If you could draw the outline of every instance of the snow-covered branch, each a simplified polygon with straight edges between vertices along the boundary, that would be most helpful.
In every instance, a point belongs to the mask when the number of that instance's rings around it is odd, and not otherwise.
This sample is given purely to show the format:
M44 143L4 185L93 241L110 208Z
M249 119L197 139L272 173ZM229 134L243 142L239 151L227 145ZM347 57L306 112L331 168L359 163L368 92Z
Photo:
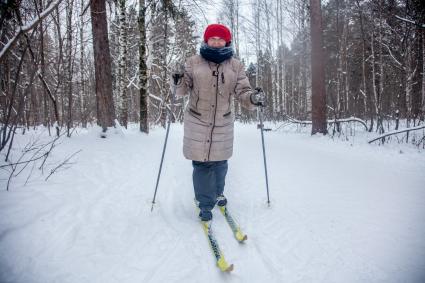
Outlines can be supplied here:
M403 21L406 22L410 23L418 27L423 28L425 29L425 24L421 24L416 22L415 21L404 18L397 15L395 17L398 19Z
M401 133L418 130L423 129L425 129L425 125L420 125L422 126L411 127L413 128L408 128L400 130L396 130L388 132L377 137L367 142L369 143L369 144L375 141L379 140L388 136L389 136Z
M351 118L337 119L327 120L327 123L330 124L336 123L351 122L357 122L361 124L365 127L365 130L367 130L367 126L365 121L361 119L354 117L349 117ZM288 120L293 123L306 125L308 124L312 124L312 121L306 120L303 121L292 118L287 116Z
M384 42L380 43L385 46L388 50L390 55L397 64L398 65L401 67L403 67L403 64L398 61L392 53L390 47L386 44Z
M42 12L39 16L29 23L23 26L20 26L18 31L14 37L8 41L4 47L0 52L0 61L7 52L19 38L22 34L26 33L34 28L46 17L60 4L62 0L56 0L47 8Z

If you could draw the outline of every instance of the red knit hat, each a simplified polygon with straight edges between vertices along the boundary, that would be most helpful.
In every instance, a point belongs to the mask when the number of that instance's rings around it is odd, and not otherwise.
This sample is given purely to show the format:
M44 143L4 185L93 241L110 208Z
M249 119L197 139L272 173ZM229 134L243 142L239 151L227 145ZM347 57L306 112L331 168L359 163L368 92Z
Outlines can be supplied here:
M204 42L207 42L209 38L216 36L221 38L224 39L228 44L231 40L231 33L229 29L225 26L221 24L210 24L212 25L208 25L204 33Z

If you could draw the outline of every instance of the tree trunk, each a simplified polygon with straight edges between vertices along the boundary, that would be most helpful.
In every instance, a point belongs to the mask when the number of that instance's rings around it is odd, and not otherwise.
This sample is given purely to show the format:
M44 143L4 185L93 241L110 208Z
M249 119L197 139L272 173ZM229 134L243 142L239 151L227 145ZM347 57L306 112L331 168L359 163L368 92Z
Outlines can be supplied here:
M56 91L49 96L53 105L53 108L55 119L56 136L59 136L60 132L60 126L62 125L63 115L61 120L60 118L57 91L61 85L62 81L61 71L63 60L63 45L61 31L60 16L60 12L58 7L55 12L56 21L56 26L57 36L54 38L57 40L58 54L56 66L57 82L56 87Z
M255 48L257 65L256 72L255 83L255 87L259 87L260 82L259 78L261 69L259 62L260 56L260 42L261 38L260 31L260 15L259 4L259 0L255 0L254 4L253 2L255 29Z
M312 48L311 55L312 83L312 134L320 133L325 134L327 133L326 113L326 97L325 86L323 54L322 30L321 1L319 0L310 0L311 14L310 26L311 30L311 44Z
M72 67L72 59L73 61L72 54L72 12L73 0L68 0L66 12L67 22L67 71L66 78L67 82L66 85L68 97L68 106L67 129L67 136L69 137L71 136L72 120L73 97L72 92L72 80L73 76Z
M172 120L174 115L167 115L168 112L167 108L167 104L171 104L171 97L169 89L167 86L167 80L168 76L167 67L167 58L166 54L168 53L167 43L168 35L168 12L167 7L164 3L162 7L163 21L163 35L162 42L163 40L162 48L162 52L160 53L158 65L159 68L161 81L160 86L160 93L163 100L163 107L159 109L162 111L161 116L161 124L165 129L167 121L166 122L167 117Z
M334 112L335 119L337 120L340 118L341 114L341 106L342 102L341 95L341 91L342 69L342 62L341 56L342 58L342 52L341 35L339 30L340 22L340 15L339 0L336 0L336 26L335 24L337 39L337 59L336 82L336 102L334 106L335 107ZM340 132L340 127L339 123L335 123L335 125L337 132Z
M105 0L93 0L90 2L93 40L95 73L96 83L95 81L98 123L102 128L104 133L108 129L106 128L114 125L115 113L113 102L112 87L111 60L109 46L107 22L106 13Z
M280 109L281 113L286 112L286 106L287 102L286 95L287 97L286 86L287 86L286 81L287 72L286 70L287 66L286 61L286 44L284 47L282 41L282 54L281 52L282 59L282 63L281 86L281 92Z
M301 8L301 31L303 35L302 38L302 50L300 60L300 75L299 96L299 100L298 98L299 105L298 107L300 112L299 117L305 119L305 113L308 113L307 106L307 95L308 65L307 67L308 61L308 46L307 48L308 35L306 31L307 30L308 16L308 4L307 0L303 0Z
M80 90L79 94L80 106L80 118L82 123L82 127L85 128L87 127L87 119L84 109L84 99L85 91L84 70L84 42L83 44L84 36L84 0L81 0L80 5L81 5L80 10L80 64Z
M39 31L40 29L40 69L41 75L44 79L46 71L45 68L45 64L44 33L44 28L43 21L41 21ZM49 118L48 99L48 95L47 91L44 87L43 90L43 114L44 118L43 119L43 125L48 128L49 134L50 136L50 127ZM40 0L39 6L40 4L40 6L41 11L44 7L43 6L43 0Z
M422 29L422 99L421 116L421 120L424 121L425 119L425 29Z
M375 64L376 60L375 55L374 38L375 40L374 32L372 29L371 36L371 57L372 63L371 61L372 69L372 85L374 101L375 114L377 119L377 125L379 125L379 117L378 119L379 113L379 98L376 83L376 71ZM374 130L373 129L373 117L371 121L370 131Z
M379 20L379 59L380 69L379 86L378 101L377 108L378 106L377 125L377 130L381 135L384 131L383 123L382 110L382 101L384 89L384 73L383 58L382 41L383 43L382 32L382 0L380 3Z
M240 58L240 54L239 35L239 4L240 6L239 0L236 0L235 7L235 14L236 12L235 19L235 27L234 40L234 44L236 52L236 56L239 60Z
M291 75L291 94L289 98L290 101L288 103L288 111L289 115L294 116L294 112L295 104L294 105L295 98L294 100L295 94L295 82L296 78L295 73L295 66L296 62L294 61L292 62Z
M345 108L345 113L344 113L347 117L352 115L353 113L350 108L350 96L349 73L348 52L348 47L349 25L349 20L345 14L344 15L344 27L345 25L344 32L344 50L343 48L344 54L343 58L344 60L344 83L345 103L344 110ZM355 103L351 103L354 104L355 106Z
M412 90L413 88L413 82L415 70L412 70L412 56L411 52L415 52L414 51L410 43L407 43L406 53L405 60L405 66L404 70L405 80L405 94L406 114L407 118L406 120L407 124L406 127L409 128L410 126L410 121L413 116L413 102L414 102Z
M118 76L119 94L118 92L119 102L120 122L126 129L128 122L128 99L125 80L126 72L127 48L127 31L126 8L126 0L120 0L119 3L120 16L119 19L120 26L119 27L119 43Z
M146 13L145 0L139 0L139 9L138 22L140 38L139 49L139 80L140 102L140 131L149 134L148 109L148 101L147 86L148 82L147 77L146 51L146 32L145 21Z
M366 117L368 110L367 104L368 98L367 86L366 81L366 43L364 27L363 20L363 14L358 0L356 0L359 11L360 25L361 29L362 41L362 85L363 91L362 89L363 100L363 104L364 116Z

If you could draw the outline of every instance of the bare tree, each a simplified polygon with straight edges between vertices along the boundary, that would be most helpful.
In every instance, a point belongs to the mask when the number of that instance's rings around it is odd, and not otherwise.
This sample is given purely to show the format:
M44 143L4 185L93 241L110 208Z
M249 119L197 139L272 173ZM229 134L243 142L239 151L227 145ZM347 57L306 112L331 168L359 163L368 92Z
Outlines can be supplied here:
M145 0L139 0L139 6L138 23L140 40L139 47L139 81L140 103L140 131L149 134L148 108L148 101L147 84L148 80L147 75L146 50L146 13L146 5Z
M113 103L112 88L111 61L109 47L108 32L106 14L105 0L93 0L90 2L92 26L95 71L96 81L96 92L97 110L98 122L105 133L108 127L114 126L115 112Z
M67 21L66 23L67 29L66 36L67 34L66 47L67 52L66 79L66 90L68 98L68 104L67 127L67 136L70 138L73 121L72 113L73 105L73 92L72 94L73 89L72 85L73 75L73 63L72 42L73 38L72 25L73 0L67 0L66 13L66 17Z
M327 133L326 115L326 97L324 77L323 47L322 38L322 34L323 30L322 27L321 4L321 0L310 0L310 9L311 17L310 21L311 39L312 50L311 55L312 83L312 134L320 133L325 134Z
M222 19L224 24L228 25L231 31L232 35L232 43L235 49L235 54L238 59L240 57L239 46L239 20L240 22L239 16L240 12L239 10L240 4L240 0L222 0L222 5L221 14L220 18Z
M424 121L425 119L425 28L423 28L422 31L422 97L421 116L421 120Z
M126 76L127 70L126 66L127 56L127 31L128 27L127 25L126 0L119 0L119 12L120 10L119 19L119 42L118 75L118 105L120 121L123 126L127 129L128 119L128 105L129 105L127 92L126 87Z
M85 27L84 18L84 12L85 14L84 5L84 0L80 0L80 26L79 30L80 40L79 45L80 43L80 59L79 63L80 83L79 97L80 107L79 106L80 114L80 118L82 123L82 127L85 128L87 127L87 115L85 112L85 108L84 106L85 102L84 98L85 94L85 77L84 73L85 65L84 67L85 62L84 57L84 25Z
M360 24L361 37L362 55L362 83L360 89L359 87L359 91L362 95L363 97L363 111L366 116L368 112L367 101L369 97L368 95L366 75L366 38L364 24L364 17L362 8L359 2L359 0L356 0L356 3L358 11Z

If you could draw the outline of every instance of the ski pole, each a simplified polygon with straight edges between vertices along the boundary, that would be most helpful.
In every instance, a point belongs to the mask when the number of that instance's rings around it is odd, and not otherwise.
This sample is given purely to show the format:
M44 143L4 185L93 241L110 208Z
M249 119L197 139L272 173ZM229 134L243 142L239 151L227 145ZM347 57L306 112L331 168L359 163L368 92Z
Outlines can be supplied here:
M166 113L168 113L168 117L166 135L162 153L159 170L158 173L156 183L155 190L152 202L151 212L152 212L154 207L157 191L161 173L162 169L163 162L166 149L171 121L172 111L173 105L174 107L174 102L176 91L177 86L179 79L183 77L183 75L179 74L175 74L171 77L173 77L174 85L171 101L171 109Z
M259 109L259 113L260 127L261 133L262 147L264 164L265 176L266 181L267 199L267 203L270 208L269 188L268 183L268 181L267 164L266 160L266 156L264 138L264 133L263 127L264 129L263 120L263 107L260 106Z

